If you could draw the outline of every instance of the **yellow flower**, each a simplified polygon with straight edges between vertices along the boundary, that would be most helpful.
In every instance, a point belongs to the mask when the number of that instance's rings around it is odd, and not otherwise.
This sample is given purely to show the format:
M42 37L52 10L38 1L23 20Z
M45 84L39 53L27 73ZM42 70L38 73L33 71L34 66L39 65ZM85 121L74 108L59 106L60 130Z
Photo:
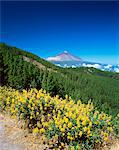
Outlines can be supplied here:
M67 125L65 124L64 123L63 128L66 128Z
M91 132L88 128L87 134L89 135Z
M30 120L31 119L34 117L30 116Z
M75 139L74 138L70 136L70 139L71 141Z
M55 110L53 110L53 113L55 113Z
M91 138L92 134L92 133L90 133L89 135Z
M77 150L81 150L81 149L80 145L77 145L76 149L77 147Z
M61 132L65 132L65 129L63 128L60 129Z
M66 117L64 117L64 122L68 123L68 118Z
M38 128L37 127L33 129L33 132L34 134L38 133Z
M111 127L109 127L109 131L112 132L113 130L113 128Z
M105 131L103 135L105 136L103 137L108 137L108 133L106 132Z
M108 142L109 138L108 137L104 137L104 141L107 142Z
M41 134L45 132L45 129L43 128L42 127L39 131Z
M37 122L37 127L41 128L42 124L41 126L40 122Z
M84 120L82 123L83 127L84 126L86 125L86 121Z
M38 117L39 113L39 112L37 112L36 114Z
M94 141L97 143L99 143L99 140Z
M93 122L97 125L98 125L98 121Z
M85 133L87 131L87 127L85 127L83 129Z
M63 139L67 136L67 138L70 142L74 140L75 143L77 139L77 138L84 136L89 138L86 140L90 140L92 135L93 137L95 133L95 130L98 130L99 135L103 140L107 142L109 138L108 139L109 135L113 130L113 126L111 126L112 117L107 115L104 113L99 113L95 108L94 110L93 104L89 100L88 104L84 104L79 101L76 103L70 98L66 95L66 99L62 99L57 96L56 97L52 97L44 91L42 89L39 91L35 89L32 89L28 91L24 90L20 92L11 88L4 87L0 87L0 106L2 110L5 110L11 113L13 117L20 116L20 119L24 119L23 122L27 118L28 122L31 122L31 126L35 125L36 128L33 129L33 133L35 134L39 133L44 135L41 136L45 136L45 130L51 133L54 132L54 124L55 122L55 126L59 131L63 138L61 140L60 149L64 149L64 148L67 141ZM52 144L56 144L54 143L58 141L60 135L56 132L57 133L54 133L51 140L50 140ZM98 124L99 122L101 125L101 122L104 122L104 126L102 123L102 128L99 127L101 126L95 126L95 128L92 128L92 123ZM76 145L78 146L72 146L71 149L75 149L80 150L80 145ZM34 125L34 121L32 125L31 119L36 120L38 121ZM99 140L94 140L94 144L99 142L97 141ZM98 116L98 120L95 119L93 118L97 118ZM52 111L50 109L54 108ZM29 116L31 117L29 119L28 116ZM79 142L82 143L82 141ZM27 109L25 108L28 107ZM82 140L81 138L79 139Z
M72 119L75 119L76 115L75 117L75 114L72 114Z
M82 137L83 132L81 130L79 133L80 138L81 137Z
M63 148L65 144L62 142L61 141L61 145Z
M75 147L73 146L71 146L71 150L75 150Z
M80 128L81 124L80 126L80 122L77 122L77 127Z
M69 128L73 127L72 126L72 122L69 122L68 125Z
M76 129L74 128L76 127L72 127L72 130Z
M12 103L16 102L14 101L16 100L12 99Z
M52 115L48 114L48 118L49 117Z
M48 125L48 122L44 122L43 125L44 127L48 127L49 123Z
M92 122L89 122L89 127L92 127Z
M34 107L31 107L31 110L34 110Z

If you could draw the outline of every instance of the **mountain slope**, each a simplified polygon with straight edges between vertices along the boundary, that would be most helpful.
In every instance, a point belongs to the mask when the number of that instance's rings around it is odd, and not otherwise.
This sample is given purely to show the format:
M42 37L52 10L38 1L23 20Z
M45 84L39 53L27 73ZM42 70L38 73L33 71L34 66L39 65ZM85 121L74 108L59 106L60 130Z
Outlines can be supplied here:
M21 50L17 48L6 45L1 43L0 46L0 61L1 59L0 66L0 73L1 77L0 78L1 80L0 85L5 85L10 86L19 90L26 89L30 89L28 88L34 87L38 89L42 88L46 90L47 92L51 93L52 96L57 94L62 97L63 97L67 94L73 98L76 102L79 98L80 99L84 102L86 102L91 99L93 102L99 109L109 113L114 114L118 113L119 107L119 75L118 73L114 73L101 71L97 69L91 68L62 68L54 65L50 63L31 53Z

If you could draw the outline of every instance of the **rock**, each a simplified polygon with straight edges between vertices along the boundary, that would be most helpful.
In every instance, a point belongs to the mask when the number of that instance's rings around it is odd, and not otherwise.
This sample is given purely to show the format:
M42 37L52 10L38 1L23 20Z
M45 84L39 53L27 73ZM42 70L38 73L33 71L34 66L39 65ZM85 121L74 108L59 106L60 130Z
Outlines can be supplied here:
M0 115L0 120L3 120L4 118L4 117L1 113Z

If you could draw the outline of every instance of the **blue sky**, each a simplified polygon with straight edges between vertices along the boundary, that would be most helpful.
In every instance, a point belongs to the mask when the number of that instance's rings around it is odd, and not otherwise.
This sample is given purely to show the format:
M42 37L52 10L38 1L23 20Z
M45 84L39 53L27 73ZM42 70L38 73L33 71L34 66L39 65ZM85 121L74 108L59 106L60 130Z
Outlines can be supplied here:
M1 29L1 41L6 43L34 53L43 58L56 55L66 50L77 56L81 57L84 60L98 62L106 63L119 64L119 4L117 1L111 2L96 1L88 2L90 1L85 2L77 1L73 2L73 1L68 2L62 1L58 2L54 1L50 2L30 1L23 2L25 1L11 1L7 2L2 2L2 9L1 22L2 20Z

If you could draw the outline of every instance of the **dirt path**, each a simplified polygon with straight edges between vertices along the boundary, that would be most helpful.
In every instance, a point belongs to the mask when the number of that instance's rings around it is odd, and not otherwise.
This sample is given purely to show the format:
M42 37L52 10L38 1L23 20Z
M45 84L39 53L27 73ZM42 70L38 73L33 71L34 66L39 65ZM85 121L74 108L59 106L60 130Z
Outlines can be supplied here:
M33 134L28 133L28 131L23 129L20 129L18 126L18 121L17 123L15 119L12 119L8 117L8 116L4 116L0 114L0 150L41 150L48 149L45 147L47 146L40 143L40 139L36 139L33 135Z
M0 150L48 150L47 145L42 145L44 144L40 143L41 139L39 138L36 139L33 135L33 134L28 133L28 131L23 129L20 129L18 125L18 121L17 123L15 119L12 119L8 116L3 116L1 113L0 116ZM98 150L119 150L119 139L115 139L114 136L111 140L111 143L102 147L95 149Z
M10 142L6 135L5 134L5 124L4 119L2 115L0 115L0 150L25 150L25 147L22 145L18 144L14 144L10 143Z

